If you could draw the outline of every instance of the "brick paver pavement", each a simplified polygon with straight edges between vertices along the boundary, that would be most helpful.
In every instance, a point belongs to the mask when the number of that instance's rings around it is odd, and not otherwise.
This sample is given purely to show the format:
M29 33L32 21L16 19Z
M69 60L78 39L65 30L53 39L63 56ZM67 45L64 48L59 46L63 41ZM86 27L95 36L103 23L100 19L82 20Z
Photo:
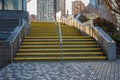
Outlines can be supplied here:
M58 61L50 62L26 62L16 63L10 64L4 68L0 70L0 80L120 80L120 60L118 60L113 62L107 61L70 61L56 62Z

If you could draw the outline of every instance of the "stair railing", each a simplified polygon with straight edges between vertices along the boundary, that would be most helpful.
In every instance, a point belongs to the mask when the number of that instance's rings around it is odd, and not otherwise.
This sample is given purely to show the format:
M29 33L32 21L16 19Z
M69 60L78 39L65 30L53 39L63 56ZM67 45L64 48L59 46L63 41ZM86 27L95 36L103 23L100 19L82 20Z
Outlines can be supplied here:
M26 31L29 29L26 27L30 26L26 24L29 24L27 22L23 22L23 25L19 26L18 25L8 38L7 41L9 41L9 43L11 50L11 63L13 63L13 59L15 55L16 50L17 51L21 44L23 37L27 36L27 35L29 31ZM25 29L26 29L26 30L25 31Z
M62 20L62 22L68 25L74 26L74 27L80 31L82 31L80 32L84 35L88 35L94 38L100 46L107 57L108 60L112 61L116 60L116 44L114 40L105 32L99 27L98 26L94 26L93 21L94 20L90 20L88 21L83 23L79 20L80 14L78 14L75 18L72 14L71 18L68 17L68 18L63 17Z
M57 22L54 18L53 16L53 20L55 24L58 28L58 34L57 35L59 36L60 48L60 57L62 62L63 60L63 54L62 43L63 43L62 38L62 33L60 24L60 20L58 24Z
M60 46L60 50L61 56L60 54L61 58L61 61L63 61L63 56L62 43L63 43L62 40L62 33L60 23L59 21L59 34Z
M17 26L16 30L11 34L15 35L13 39L12 39L10 43L11 51L11 63L13 63L13 59L15 54L14 55L15 51L14 49L15 45L13 44L18 44L18 48L20 46L21 42L21 37L20 32L25 24L25 22L22 26L21 28L21 26ZM18 31L18 32L17 33L17 31ZM17 42L19 43L16 43Z

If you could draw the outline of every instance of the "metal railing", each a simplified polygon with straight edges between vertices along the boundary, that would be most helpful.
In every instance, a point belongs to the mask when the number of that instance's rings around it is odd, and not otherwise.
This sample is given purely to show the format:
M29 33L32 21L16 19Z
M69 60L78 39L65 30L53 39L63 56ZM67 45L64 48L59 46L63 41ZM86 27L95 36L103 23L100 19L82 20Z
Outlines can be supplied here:
M57 33L56 31L57 36L59 36L59 40L60 44L59 43L60 47L60 56L62 62L63 60L63 54L62 43L63 45L62 37L62 33L60 23L61 22L57 23L57 22L54 18L53 16L53 19L55 24L58 29Z
M25 20L21 20L25 23L21 26L20 25L15 28L14 31L10 32L10 35L5 39L7 40L0 41L0 46L1 44L0 49L0 68L1 68L6 65L10 63L10 62L13 63L13 58L16 52L20 46L21 43L23 39L23 37L27 36L29 33L30 28L29 30L30 26L29 28L29 23L24 21ZM2 33L4 33L3 31Z
M79 21L78 17L79 19L80 15L77 15L75 18L72 16L68 18L62 18L61 22L71 26L73 26L78 29L81 33L83 35L88 35L94 38L100 46L104 52L107 57L108 60L116 60L116 44L114 40L106 33L99 27L95 27L93 24L93 20L88 21L83 23L80 21Z
M10 36L8 37L7 41L9 42L11 49L11 63L13 63L13 59L17 50L18 50L25 35L26 36L27 36L29 32L29 28L28 25L29 27L28 23L24 22L22 26L17 26Z
M59 21L59 34L60 46L60 51L61 61L63 61L63 56L62 43L63 43L62 38L62 33L60 23Z

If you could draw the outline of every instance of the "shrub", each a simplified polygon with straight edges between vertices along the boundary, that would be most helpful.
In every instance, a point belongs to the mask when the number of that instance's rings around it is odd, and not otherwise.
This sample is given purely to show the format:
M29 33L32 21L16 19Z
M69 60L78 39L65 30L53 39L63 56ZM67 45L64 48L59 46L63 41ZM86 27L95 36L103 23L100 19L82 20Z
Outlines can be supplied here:
M94 25L97 26L101 27L104 31L108 33L112 33L116 32L116 26L111 22L101 18L98 18L94 19Z
M112 38L113 39L115 40L118 46L120 46L120 32L118 30L117 32L116 26L117 25L115 25L111 22L104 19L99 18L95 18L97 19L94 19L94 25L97 26L101 27L105 32L109 34Z
M110 35L115 41L120 42L120 33L119 32L115 32L117 33L111 34Z
M81 22L85 22L89 20L86 16L81 14L82 15L78 18Z

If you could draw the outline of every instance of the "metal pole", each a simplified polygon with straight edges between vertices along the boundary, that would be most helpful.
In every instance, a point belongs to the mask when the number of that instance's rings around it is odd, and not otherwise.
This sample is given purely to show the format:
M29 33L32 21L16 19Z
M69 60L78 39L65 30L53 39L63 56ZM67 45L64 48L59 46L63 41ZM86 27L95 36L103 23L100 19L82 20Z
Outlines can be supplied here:
M62 34L60 24L60 20L59 23L59 31L60 43L60 53L61 61L63 61L63 56L62 43Z
M11 51L11 63L13 63L13 47L12 43L10 43Z

